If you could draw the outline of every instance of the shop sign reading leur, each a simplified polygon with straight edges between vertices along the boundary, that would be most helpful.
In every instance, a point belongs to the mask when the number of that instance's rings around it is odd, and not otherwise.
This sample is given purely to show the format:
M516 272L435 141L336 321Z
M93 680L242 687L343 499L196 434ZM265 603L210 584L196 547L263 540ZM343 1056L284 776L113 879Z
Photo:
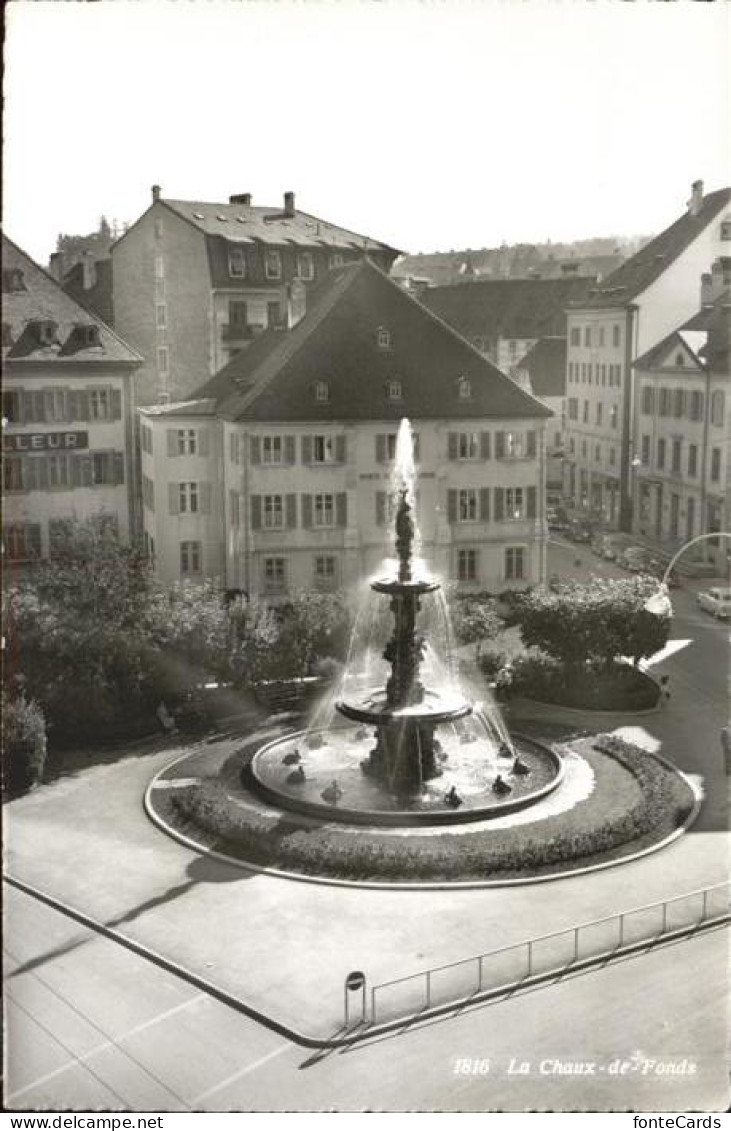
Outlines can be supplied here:
M4 452L30 453L46 451L70 451L88 449L88 431L70 431L63 432L19 433L3 434L2 445Z

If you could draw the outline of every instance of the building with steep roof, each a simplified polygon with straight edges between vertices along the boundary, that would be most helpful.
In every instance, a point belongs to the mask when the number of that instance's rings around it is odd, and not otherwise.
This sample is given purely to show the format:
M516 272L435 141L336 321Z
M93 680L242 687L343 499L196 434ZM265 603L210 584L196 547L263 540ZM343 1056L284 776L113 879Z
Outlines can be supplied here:
M289 329L271 327L197 390L190 402L140 408L145 531L160 576L167 582L202 576L219 577L226 588L274 596L295 588L319 586L348 587L373 574L387 552L395 486L393 476L397 431L403 417L412 422L418 476L417 505L422 554L433 567L469 591L535 583L545 576L544 435L549 409L493 366L464 339L405 292L368 258L334 270L309 296L307 312Z
M432 311L447 322L506 373L513 373L524 355L543 337L565 335L566 309L570 302L585 298L596 284L596 276L573 276L556 279L478 279L457 285L428 288L421 293L421 301Z
M686 212L568 311L567 399L568 415L564 489L578 507L591 512L609 524L629 531L632 527L632 479L637 453L635 361L693 314L697 301L697 280L714 262L721 275L729 275L731 239L731 187L705 194L702 181L695 181Z
M701 310L635 361L636 381L637 458L633 477L634 531L670 553L700 534L731 530L731 411L729 345L731 333L731 292L717 273L715 291L708 275L703 280ZM711 538L688 552L689 558L712 563L716 572L725 573L728 545Z
M133 374L143 361L113 330L67 295L51 277L3 234L2 247L3 476L4 488L3 540L7 562L20 564L52 553L54 536L69 519L95 517L112 523L127 541L135 525L136 495L133 431L134 421Z
M296 209L294 193L285 193L282 208L255 206L249 193L232 195L227 203L188 201L163 198L158 186L153 186L152 204L112 247L112 262L115 326L146 359L138 377L138 403L184 400L203 376L215 373L268 327L287 322L291 307L302 301L300 293L322 279L329 269L361 258L366 254L387 271L398 253L397 249Z

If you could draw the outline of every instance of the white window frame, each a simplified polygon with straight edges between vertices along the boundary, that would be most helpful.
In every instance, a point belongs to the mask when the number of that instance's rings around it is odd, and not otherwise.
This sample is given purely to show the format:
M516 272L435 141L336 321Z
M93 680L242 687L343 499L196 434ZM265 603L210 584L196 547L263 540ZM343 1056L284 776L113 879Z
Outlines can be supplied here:
M197 454L197 433L195 429L178 429L177 433L178 455L193 455Z
M279 494L263 495L262 506L262 527L266 530L277 530L284 529L284 500L283 495Z
M202 572L201 568L202 556L202 548L199 540L183 540L180 544L180 571L181 575L186 576L198 575ZM154 557L154 543L151 539L151 552Z
M478 458L480 446L479 433L467 432L465 433L458 433L458 460L474 460Z
M274 557L268 556L263 559L262 569L264 586L266 591L283 591L286 587L286 558L278 556Z
M111 419L111 398L109 389L105 388L89 389L89 415L91 420L96 421L106 421Z
M199 513L200 494L197 481L181 481L179 484L179 513L184 514L195 514Z
M457 569L457 577L460 582L472 582L478 580L477 564L478 560L478 551L473 548L462 548L458 550Z
M325 434L317 434L312 437L312 463L320 465L328 465L336 462L336 448L335 437Z
M337 574L337 563L335 555L317 555L314 560L314 577L316 582L321 583L335 583ZM320 568L323 563L329 563L329 567L326 571Z
M297 254L297 277L303 281L312 281L315 276L315 265L313 252L308 251L302 251ZM307 270L304 269L307 264Z
M265 279L272 281L277 281L282 279L282 256L279 250L270 248L264 251L264 257Z
M330 396L329 383L322 380L315 381L314 390L314 396L316 401L320 403L328 403Z
M467 523L476 522L478 518L478 491L474 488L462 488L458 490L457 502L458 520L461 523Z
M167 304L158 302L156 305L156 327L159 329L163 329L167 328Z
M471 399L472 394L471 381L465 377L460 377L458 384L458 395L460 399L467 400Z
M239 247L228 247L228 270L230 278L246 279L246 260L244 248ZM234 269L235 263L239 266L240 270Z
M284 444L282 435L266 435L262 437L261 448L261 463L268 466L275 466L282 465L284 461Z
M526 493L522 486L505 487L504 506L504 518L510 521L521 521L525 520L526 514Z
M167 374L169 371L169 352L167 346L157 346L157 367L160 374Z
M331 528L335 526L335 497L333 493L318 493L314 495L313 504L313 526L319 528Z
M505 580L510 581L526 580L526 574L527 558L525 546L509 546L505 547L504 562L504 572ZM520 568L516 568L519 562Z
M376 342L379 349L386 350L391 348L391 334L389 329L385 327L379 327L377 330Z

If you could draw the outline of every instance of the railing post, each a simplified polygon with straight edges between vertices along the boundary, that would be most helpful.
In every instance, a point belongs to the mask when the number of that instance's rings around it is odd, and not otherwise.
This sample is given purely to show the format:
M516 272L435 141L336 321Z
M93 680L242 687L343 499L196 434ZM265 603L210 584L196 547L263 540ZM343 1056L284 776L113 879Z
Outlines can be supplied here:
M377 987L373 985L371 992L371 1023L375 1025L376 1019L376 991Z
M618 944L621 948L624 942L624 914L620 914L619 919L619 937Z
M661 933L665 933L667 929L667 920L668 904L666 900L663 904L663 908L662 929Z
M430 1009L431 1003L431 971L426 971L426 1007Z
M702 909L701 914L701 923L706 919L707 914L708 892L707 888L703 893Z
M483 956L480 956L478 960L478 992L482 991L483 987Z
M579 951L579 927L576 927L574 931L574 961L578 961Z
M527 973L528 976L531 976L532 972L533 956L533 944L530 940L527 945L528 966Z

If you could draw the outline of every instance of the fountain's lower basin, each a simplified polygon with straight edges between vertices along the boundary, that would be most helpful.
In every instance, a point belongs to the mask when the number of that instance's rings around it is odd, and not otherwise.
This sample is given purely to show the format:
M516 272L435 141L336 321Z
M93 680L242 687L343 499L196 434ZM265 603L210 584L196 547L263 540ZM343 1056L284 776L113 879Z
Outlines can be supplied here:
M426 783L420 788L404 794L392 793L377 780L363 772L361 766L375 740L370 732L359 737L359 730L346 726L323 731L302 732L269 743L256 754L246 770L246 783L266 801L282 809L299 812L323 821L374 826L440 825L484 820L529 806L556 789L563 777L563 762L556 752L530 739L516 735L511 736L516 753L531 772L526 775L512 774L512 758L499 757L486 737L464 744L457 734L439 736L446 759L442 764L443 775ZM504 795L493 793L492 784L498 772L511 787L511 792ZM342 794L334 805L321 797L335 779ZM453 785L463 804L450 807L445 797ZM301 763L306 776L303 782L287 781ZM300 763L291 761L296 753L300 755Z

